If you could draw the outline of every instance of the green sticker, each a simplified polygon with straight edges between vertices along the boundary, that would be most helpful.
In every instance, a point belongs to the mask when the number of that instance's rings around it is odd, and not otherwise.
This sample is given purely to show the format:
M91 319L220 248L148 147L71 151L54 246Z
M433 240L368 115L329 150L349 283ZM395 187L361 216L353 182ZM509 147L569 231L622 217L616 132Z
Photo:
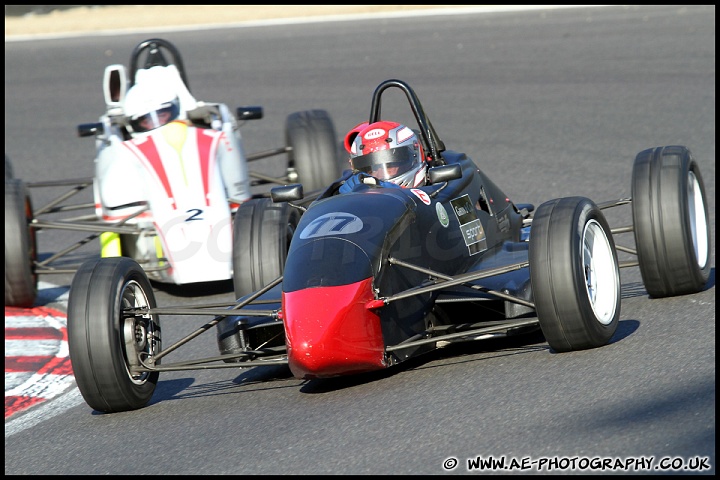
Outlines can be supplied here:
M444 228L447 228L449 224L449 218L447 212L442 204L443 203L438 202L437 204L436 202L436 212L439 220L441 224Z

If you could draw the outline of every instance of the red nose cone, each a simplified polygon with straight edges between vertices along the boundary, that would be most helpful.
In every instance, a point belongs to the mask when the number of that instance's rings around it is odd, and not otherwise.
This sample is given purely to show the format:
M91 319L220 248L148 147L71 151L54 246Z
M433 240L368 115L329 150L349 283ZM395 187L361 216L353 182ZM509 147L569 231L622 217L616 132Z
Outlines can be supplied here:
M282 301L289 366L292 373L296 378L306 379L330 377L376 370L387 367L384 355L384 346L379 317L372 311L365 308L365 304L374 298L371 289L372 278L355 283L341 286L310 288L288 293L283 292Z

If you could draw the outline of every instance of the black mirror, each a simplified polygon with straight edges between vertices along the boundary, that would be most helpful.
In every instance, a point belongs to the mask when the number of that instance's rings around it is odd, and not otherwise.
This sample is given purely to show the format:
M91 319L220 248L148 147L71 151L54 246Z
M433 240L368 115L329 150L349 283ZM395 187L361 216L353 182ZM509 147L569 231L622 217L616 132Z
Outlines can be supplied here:
M428 177L430 184L434 184L448 181L458 179L462 177L462 170L460 164L451 164L430 168Z
M277 203L301 200L304 196L303 188L302 184L293 184L288 186L275 187L271 189L271 197L273 202Z
M236 108L237 120L244 120L261 119L263 116L263 108L260 106L245 106Z
M100 134L104 132L103 124L98 122L99 123L93 123L81 124L77 126L78 132L78 136L83 137L92 136Z

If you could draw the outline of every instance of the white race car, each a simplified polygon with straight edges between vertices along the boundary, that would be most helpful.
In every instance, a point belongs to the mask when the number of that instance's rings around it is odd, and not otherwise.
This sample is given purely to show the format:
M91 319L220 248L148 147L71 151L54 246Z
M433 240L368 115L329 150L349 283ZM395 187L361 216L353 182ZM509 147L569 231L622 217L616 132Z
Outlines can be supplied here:
M26 183L12 175L12 168L6 156L5 305L31 307L36 299L38 274L73 272L77 267L60 259L99 236L102 257L127 256L137 261L152 280L176 285L233 279L236 293L241 295L281 273L289 242L301 212L286 205L273 205L268 193L254 193L256 185L299 183L308 191L320 189L340 176L339 146L332 120L325 110L311 110L292 113L287 117L284 147L246 156L239 127L241 121L263 118L262 107L238 107L234 115L226 104L198 101L191 93L181 56L174 44L158 38L142 41L132 52L129 72L120 64L106 66L103 83L106 111L97 122L77 126L80 137L95 136L95 177L57 182ZM53 228L90 232L90 236L39 262L36 231ZM287 159L285 176L277 178L249 171L248 161L284 154ZM34 210L27 187L60 187L70 188L46 206ZM92 185L94 205L68 205L67 199ZM89 207L93 213L69 218L67 212ZM257 254L261 245L265 254Z

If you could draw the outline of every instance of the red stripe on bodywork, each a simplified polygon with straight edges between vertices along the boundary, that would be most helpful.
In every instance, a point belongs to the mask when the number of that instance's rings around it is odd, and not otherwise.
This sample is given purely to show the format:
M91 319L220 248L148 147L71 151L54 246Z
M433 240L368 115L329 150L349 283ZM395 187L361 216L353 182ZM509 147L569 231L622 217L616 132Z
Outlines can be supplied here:
M320 378L379 370L387 367L384 354L384 344L379 317L364 305L375 297L372 292L372 277L356 283L340 286L311 288L282 294L282 305L285 327L289 367L295 377L303 379Z
M128 215L117 216L103 215L101 220L112 222L124 220L128 218ZM152 214L148 212L144 212L136 216L133 218L140 219L152 219Z
M216 152L218 141L221 136L214 131L210 131L196 128L197 145L199 158L206 204L208 207L210 204L210 195L209 197L211 173L214 166L214 161L216 157Z
M172 200L173 209L177 208L176 207L171 187L159 153L152 136L148 136L138 139L134 139L123 142L123 145L128 148L155 177L157 181L161 184L165 191L168 198Z

